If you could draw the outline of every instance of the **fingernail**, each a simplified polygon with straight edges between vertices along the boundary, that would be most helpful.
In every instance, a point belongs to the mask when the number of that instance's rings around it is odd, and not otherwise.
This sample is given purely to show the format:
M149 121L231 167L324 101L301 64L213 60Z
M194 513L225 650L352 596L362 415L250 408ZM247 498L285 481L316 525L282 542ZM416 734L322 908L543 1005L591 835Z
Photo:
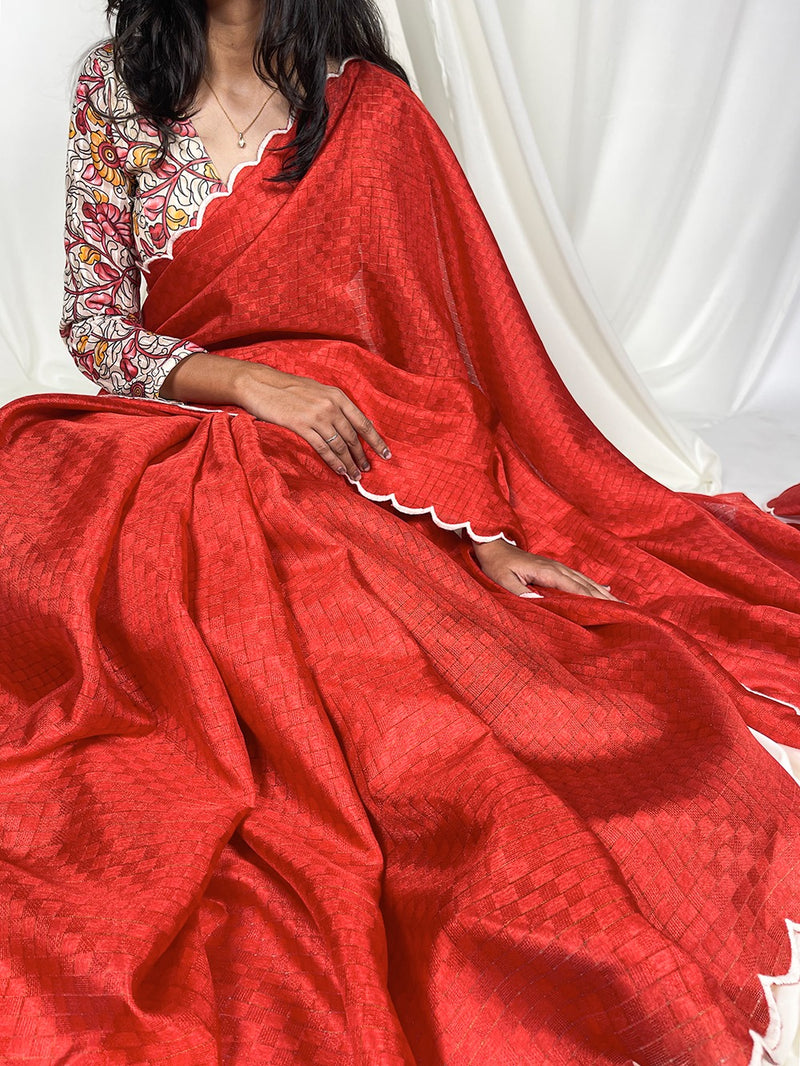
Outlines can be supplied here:
M361 466L361 469L366 472L370 470L371 468L369 463L365 461Z
M386 459L390 458L392 453L391 453L389 449L387 448L382 453L384 458Z
M357 470L353 476L352 475L352 480L356 480L357 481L361 479L361 473Z
M341 475L346 475L347 473L346 469L343 467L338 469L338 473Z

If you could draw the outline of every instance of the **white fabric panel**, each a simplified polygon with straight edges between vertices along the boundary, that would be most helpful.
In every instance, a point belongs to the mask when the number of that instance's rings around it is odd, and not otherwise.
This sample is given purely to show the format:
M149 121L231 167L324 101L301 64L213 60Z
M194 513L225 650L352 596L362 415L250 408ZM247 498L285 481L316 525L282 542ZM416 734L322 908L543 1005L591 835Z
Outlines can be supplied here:
M719 470L708 450L674 426L667 414L704 427L748 406L767 423L773 397L757 399L765 379L775 379L796 405L800 387L800 366L794 357L800 332L800 209L794 192L800 168L800 115L793 105L800 78L793 51L800 27L800 6L793 0L677 0L398 0L423 96L456 148L551 355L574 394L605 434L641 466L673 487L719 488ZM775 445L786 467L800 467L800 455L787 440L778 416ZM661 417L633 378L634 366L663 413ZM718 438L727 446L739 424Z

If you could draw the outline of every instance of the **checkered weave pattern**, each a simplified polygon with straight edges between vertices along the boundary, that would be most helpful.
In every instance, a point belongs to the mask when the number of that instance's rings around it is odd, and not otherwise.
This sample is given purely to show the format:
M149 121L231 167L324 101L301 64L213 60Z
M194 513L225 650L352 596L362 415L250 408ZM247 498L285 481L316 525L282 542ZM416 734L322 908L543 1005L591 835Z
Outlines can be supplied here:
M576 408L550 364L459 166L431 117L401 81L361 60L328 85L331 120L322 154L296 189L264 183L279 158L270 154L152 269L146 328L342 387L373 421L394 452L362 476L365 490L426 513L411 515L362 496L292 432L233 409L207 413L107 395L23 397L0 411L0 678L3 699L0 784L0 1062L32 1064L226 1066L669 1066L745 1066L769 1016L758 974L785 974L791 961L785 919L800 920L800 815L797 785L755 741L746 726L800 747L797 713L749 692L740 683L792 704L800 699L800 537L738 495L711 499L669 493L623 460ZM546 592L542 600L521 599L483 575L468 544L442 526L469 521L477 535L504 533L528 550L556 557L612 585L622 604Z

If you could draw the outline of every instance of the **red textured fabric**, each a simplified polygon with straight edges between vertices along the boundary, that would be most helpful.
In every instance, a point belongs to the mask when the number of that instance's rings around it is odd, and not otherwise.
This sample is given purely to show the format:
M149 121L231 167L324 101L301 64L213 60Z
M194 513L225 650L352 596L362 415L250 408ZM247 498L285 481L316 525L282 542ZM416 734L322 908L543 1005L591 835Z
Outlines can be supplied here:
M266 153L151 272L146 327L341 386L373 421L394 452L362 476L364 491L489 536L503 532L525 549L559 558L612 586L620 604L548 592L540 600L518 598L483 575L466 543L425 514L404 515L334 474L299 436L230 408L211 414L124 398L53 395L16 400L0 413L3 566L0 600L4 740L0 749L0 1057L4 1063L499 1066L522 1063L744 1066L769 1017L758 973L785 974L791 961L785 919L800 920L800 817L797 786L753 738L747 726L800 747L797 712L743 689L742 684L792 704L800 701L800 538L741 496L674 495L635 469L600 436L566 393L545 353L459 166L426 110L397 78L355 59L327 86L332 119L321 155L296 189L266 184L281 156Z
M778 516L791 524L800 526L800 483L787 489L778 496L768 502L768 507Z

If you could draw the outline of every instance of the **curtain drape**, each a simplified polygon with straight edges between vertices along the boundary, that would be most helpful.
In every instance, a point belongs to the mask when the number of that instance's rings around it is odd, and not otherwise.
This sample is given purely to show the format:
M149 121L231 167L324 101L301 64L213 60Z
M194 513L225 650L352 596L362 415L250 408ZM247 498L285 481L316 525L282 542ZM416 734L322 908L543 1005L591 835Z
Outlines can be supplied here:
M800 175L800 116L792 102L800 85L794 46L800 32L800 7L791 0L675 0L397 0L423 98L453 141L549 351L571 391L605 434L640 466L674 488L718 491L720 471L712 451L679 423L722 418L741 407L774 361L784 334L796 317L800 266L800 224L795 186ZM800 375L791 367L790 382L800 391Z

